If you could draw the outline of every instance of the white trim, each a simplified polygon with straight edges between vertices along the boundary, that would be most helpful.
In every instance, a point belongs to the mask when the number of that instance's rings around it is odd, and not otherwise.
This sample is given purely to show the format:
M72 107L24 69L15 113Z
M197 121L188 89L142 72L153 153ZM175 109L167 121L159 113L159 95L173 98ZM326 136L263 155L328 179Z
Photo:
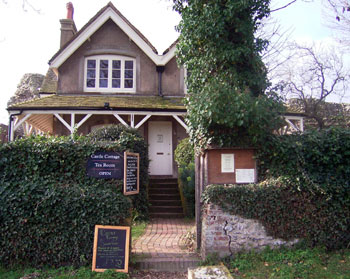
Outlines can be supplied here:
M132 57L128 56L116 55L94 55L85 57L84 66L84 92L94 92L109 93L113 92L124 93L136 93L136 59ZM95 87L87 87L87 73L88 69L87 66L88 60L94 60L96 64L95 71ZM133 61L133 67L132 69L133 73L133 79L132 77L133 87L131 88L124 88L126 78L125 77L125 61ZM107 87L99 87L100 77L100 70L101 72L100 63L101 60L108 60L108 68L105 69L108 71L107 83ZM113 68L113 61L120 61L120 69L118 69L120 72L120 88L116 88L112 87L112 82L113 78L112 74L114 69Z
M76 126L77 129L89 119L92 115L93 114L87 114Z
M175 118L180 125L184 127L187 132L189 131L189 129L187 125L176 115L172 115L173 117L174 118Z
M64 124L64 126L71 132L69 133L73 133L74 129L72 129L70 125L57 113L54 113L55 117L63 124Z
M160 55L156 54L150 46L131 28L129 24L124 21L111 7L109 7L94 21L74 40L56 57L51 61L51 67L57 69L89 38L109 19L113 20L117 26L121 28L137 46L141 48L144 52L156 65L163 66L167 63L174 57L175 53L175 45L164 55Z
M152 115L150 114L146 115L135 127L137 129L143 125Z
M133 114L131 114L130 117L131 128L135 128L135 115Z
M129 126L117 113L113 113L113 114L117 119L117 120L121 122L124 126L129 127Z
M20 125L26 121L32 114L29 114L25 115L22 119L18 121L19 118L17 116L17 120L15 125L14 126L14 131L16 131Z

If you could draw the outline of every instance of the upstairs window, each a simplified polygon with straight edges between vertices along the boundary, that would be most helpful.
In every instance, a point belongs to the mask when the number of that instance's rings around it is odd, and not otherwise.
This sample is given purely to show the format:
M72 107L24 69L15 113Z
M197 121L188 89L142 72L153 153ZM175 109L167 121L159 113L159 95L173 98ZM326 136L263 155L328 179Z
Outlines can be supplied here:
M99 56L93 56L85 58L85 71L84 90L87 92L135 92L136 88L135 84L136 78L135 59L127 57L120 56L104 55Z

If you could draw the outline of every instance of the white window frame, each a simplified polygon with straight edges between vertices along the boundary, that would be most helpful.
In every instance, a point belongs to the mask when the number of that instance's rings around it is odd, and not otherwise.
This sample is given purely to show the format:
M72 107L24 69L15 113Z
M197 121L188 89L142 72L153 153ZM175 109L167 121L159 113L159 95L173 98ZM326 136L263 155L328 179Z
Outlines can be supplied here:
M84 92L91 92L112 93L132 93L136 92L136 59L127 56L113 55L97 55L85 57L84 66ZM112 88L112 60L121 60L120 78L121 88ZM100 60L108 60L108 87L99 87ZM87 68L88 60L95 60L96 62L95 85L95 87L87 87ZM125 88L124 86L125 76L124 78L125 72L125 61L133 61L133 88Z

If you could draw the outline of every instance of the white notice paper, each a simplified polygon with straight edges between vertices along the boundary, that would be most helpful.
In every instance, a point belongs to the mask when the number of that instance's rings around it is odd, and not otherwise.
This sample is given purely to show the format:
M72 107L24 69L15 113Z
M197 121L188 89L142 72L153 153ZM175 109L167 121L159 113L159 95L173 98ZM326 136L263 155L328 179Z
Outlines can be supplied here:
M234 173L234 154L221 154L221 172L224 173Z
M255 183L255 170L253 169L236 169L236 183Z

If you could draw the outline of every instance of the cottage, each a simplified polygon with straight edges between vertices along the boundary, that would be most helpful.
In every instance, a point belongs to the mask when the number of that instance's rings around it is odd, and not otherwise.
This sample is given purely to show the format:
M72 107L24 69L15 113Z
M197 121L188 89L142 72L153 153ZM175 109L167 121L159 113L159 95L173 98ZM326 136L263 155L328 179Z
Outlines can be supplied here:
M23 125L27 135L33 132L57 135L68 135L76 131L80 134L86 134L99 127L118 123L138 129L149 144L149 154L151 161L149 171L151 175L163 175L176 177L177 173L173 158L173 154L178 142L187 136L187 127L184 121L186 110L183 103L185 94L184 69L178 66L175 57L176 42L169 47L163 54L159 55L152 45L118 10L114 5L110 2L97 13L81 30L77 31L73 18L73 7L72 3L67 3L67 18L60 20L61 26L61 39L59 51L49 60L49 69L43 82L40 92L40 98L10 106L8 110L10 114L9 133L11 141L14 137L14 131ZM288 121L293 129L300 130L301 118L297 116L291 116Z

